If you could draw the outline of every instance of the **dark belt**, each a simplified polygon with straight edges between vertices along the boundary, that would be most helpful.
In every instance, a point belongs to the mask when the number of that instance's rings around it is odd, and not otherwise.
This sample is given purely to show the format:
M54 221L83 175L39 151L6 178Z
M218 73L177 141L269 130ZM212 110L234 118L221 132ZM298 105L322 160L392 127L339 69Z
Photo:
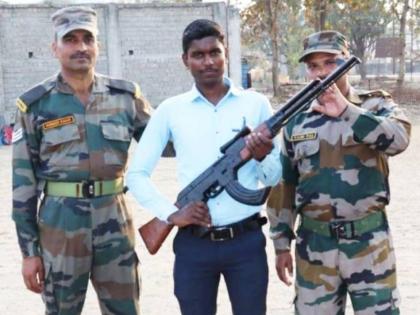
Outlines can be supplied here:
M352 239L357 237L367 232L369 232L387 224L387 220L384 211L379 212L371 213L363 218L355 220L349 221L341 221L325 222L317 220L312 219L303 215L302 214L302 218L301 227L321 235L338 239L342 238L347 239Z
M191 232L194 236L201 238L208 238L213 241L224 241L233 239L239 235L248 231L256 230L261 228L261 226L267 223L267 217L261 217L259 213L257 214L235 223L223 226L217 226L208 228L200 226L195 225L191 225L184 228L183 229Z

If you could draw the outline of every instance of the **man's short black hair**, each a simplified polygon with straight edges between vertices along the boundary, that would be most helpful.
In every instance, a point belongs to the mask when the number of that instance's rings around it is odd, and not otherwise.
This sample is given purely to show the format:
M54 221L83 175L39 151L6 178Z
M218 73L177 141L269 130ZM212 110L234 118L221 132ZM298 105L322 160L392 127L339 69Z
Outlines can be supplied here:
M222 27L217 23L213 21L205 19L197 19L189 24L185 29L183 33L182 41L183 49L184 54L186 54L190 46L192 41L201 39L205 37L211 36L215 36L223 45L224 41L224 33Z

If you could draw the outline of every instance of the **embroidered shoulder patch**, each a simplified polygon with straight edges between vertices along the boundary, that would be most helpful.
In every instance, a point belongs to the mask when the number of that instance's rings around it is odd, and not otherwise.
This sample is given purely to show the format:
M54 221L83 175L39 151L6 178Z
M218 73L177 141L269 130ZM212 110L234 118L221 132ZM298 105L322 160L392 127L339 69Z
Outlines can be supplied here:
M313 140L317 138L317 132L310 132L308 133L292 135L290 139L291 142L296 142L308 140Z
M75 122L75 119L73 115L68 115L70 116L67 116L52 120L46 122L42 124L42 127L44 130L56 128L62 126L71 124Z
M15 143L21 139L22 139L23 135L23 131L22 128L20 128L18 129L13 131L12 136L12 143Z

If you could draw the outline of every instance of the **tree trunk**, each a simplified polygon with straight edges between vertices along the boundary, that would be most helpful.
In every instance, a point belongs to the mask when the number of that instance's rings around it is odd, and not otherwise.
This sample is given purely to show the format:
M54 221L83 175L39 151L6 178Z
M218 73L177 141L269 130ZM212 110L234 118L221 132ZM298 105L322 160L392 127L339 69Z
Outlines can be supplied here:
M404 5L402 13L400 19L400 27L399 36L401 47L401 52L399 60L399 70L397 82L397 86L400 87L403 85L405 76L405 47L406 49L405 37L406 23L407 13L409 9L408 0L404 0Z
M326 30L325 29L326 20L327 14L327 4L326 0L321 0L320 7L319 15L319 19L320 31Z
M315 28L316 32L325 30L325 26L327 14L327 0L316 0L314 4L314 8Z
M276 1L269 0L265 0L265 4L268 15L268 19L270 31L270 36L272 52L272 73L273 95L274 97L278 97L280 95L279 84L278 75L279 77L279 66L278 68L279 60L278 25L277 16L278 18L278 0Z
M360 75L361 77L361 81L365 81L367 77L366 66L366 60L365 56L363 56L360 58L361 62L359 66Z
M273 52L272 59L272 75L273 91L273 95L274 97L278 97L280 95L279 80L278 81L279 73L279 65L278 67L279 61L279 56L278 58L279 52L278 44L277 40L273 40L272 45L272 54Z

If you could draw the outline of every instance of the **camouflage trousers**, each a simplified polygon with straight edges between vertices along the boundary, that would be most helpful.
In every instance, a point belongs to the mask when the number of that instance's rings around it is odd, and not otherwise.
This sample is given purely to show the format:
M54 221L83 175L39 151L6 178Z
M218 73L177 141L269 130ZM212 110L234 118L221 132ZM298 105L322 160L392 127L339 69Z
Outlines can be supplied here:
M46 314L53 315L75 315L81 313L84 302L88 284L90 278L97 294L102 314L109 314L127 315L139 314L139 292L138 259L134 249L134 232L132 218L126 206L122 194L87 199L46 196L41 206L39 216L39 226L43 259L45 271L45 281L43 299L46 306Z
M296 291L295 308L295 313L302 315L334 315L345 314L347 292L351 299L355 315L388 315L399 314L399 307L400 299L396 284L396 274L395 259L391 236L387 226L383 226L352 239L337 239L317 234L302 227L299 228L296 243L296 278L295 287Z

